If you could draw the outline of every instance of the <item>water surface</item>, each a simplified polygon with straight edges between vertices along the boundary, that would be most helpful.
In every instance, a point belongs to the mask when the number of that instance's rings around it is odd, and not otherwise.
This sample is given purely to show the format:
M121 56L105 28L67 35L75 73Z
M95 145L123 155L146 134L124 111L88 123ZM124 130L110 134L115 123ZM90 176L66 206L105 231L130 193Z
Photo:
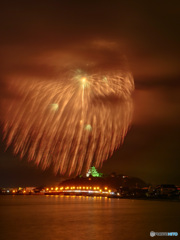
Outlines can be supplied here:
M53 196L44 196L0 196L0 240L60 240L58 239L67 240L71 239L74 240L118 240L140 240L153 239L149 237L150 231L166 231L180 232L180 202L157 201L141 200L119 199L112 199L97 197L93 197ZM164 239L170 239L173 237L165 237ZM155 237L163 240L164 237ZM179 239L179 236L172 238Z

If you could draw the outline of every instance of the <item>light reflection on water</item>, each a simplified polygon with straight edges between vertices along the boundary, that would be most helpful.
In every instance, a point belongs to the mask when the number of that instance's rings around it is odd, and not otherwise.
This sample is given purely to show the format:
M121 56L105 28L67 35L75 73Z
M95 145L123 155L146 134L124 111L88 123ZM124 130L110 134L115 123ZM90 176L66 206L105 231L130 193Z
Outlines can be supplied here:
M138 200L112 199L100 197L68 196L0 196L0 240L26 240L31 239L36 240L54 240L58 239L67 240L71 239L100 240L145 240L149 238L150 231L164 232L167 231L175 231L180 233L180 202Z

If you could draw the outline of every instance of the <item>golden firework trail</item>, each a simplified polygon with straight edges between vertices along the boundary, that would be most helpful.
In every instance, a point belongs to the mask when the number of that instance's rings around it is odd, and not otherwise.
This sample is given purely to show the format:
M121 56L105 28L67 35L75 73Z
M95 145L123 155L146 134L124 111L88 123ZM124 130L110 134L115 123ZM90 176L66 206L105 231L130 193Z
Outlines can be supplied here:
M8 148L11 144L14 150L14 154L19 154L20 158L27 157L29 161L34 161L36 165L40 165L44 169L53 164L55 173L66 174L80 174L82 170L87 171L92 163L97 167L101 166L104 161L113 154L114 150L118 148L123 141L129 127L132 117L132 104L131 95L134 88L134 82L132 76L129 72L123 72L119 71L111 73L107 72L103 74L99 73L87 73L79 69L60 75L60 79L48 81L38 80L18 80L10 82L10 87L14 89L17 96L11 102L5 112L4 119L4 138Z

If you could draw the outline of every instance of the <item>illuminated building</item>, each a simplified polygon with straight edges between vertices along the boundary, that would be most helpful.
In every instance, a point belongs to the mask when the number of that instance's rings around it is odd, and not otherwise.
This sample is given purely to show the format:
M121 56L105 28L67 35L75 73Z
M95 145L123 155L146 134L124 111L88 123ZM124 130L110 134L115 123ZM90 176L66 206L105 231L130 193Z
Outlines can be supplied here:
M86 177L89 177L91 175L93 177L102 177L103 174L102 173L98 173L98 172L94 166L93 167L92 166L86 174Z

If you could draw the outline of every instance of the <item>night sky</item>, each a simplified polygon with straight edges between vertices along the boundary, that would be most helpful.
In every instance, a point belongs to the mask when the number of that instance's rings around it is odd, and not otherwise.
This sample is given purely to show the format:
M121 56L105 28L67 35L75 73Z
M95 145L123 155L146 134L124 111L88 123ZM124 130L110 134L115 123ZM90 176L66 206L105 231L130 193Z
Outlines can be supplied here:
M179 163L180 110L179 106L180 94L180 72L179 63L180 49L179 45L180 39L179 27L180 23L180 6L179 1L48 1L4 1L0 6L0 102L0 119L3 123L3 112L6 107L3 100L10 99L13 89L7 94L8 77L16 79L18 76L42 78L41 77L53 78L55 74L51 65L62 64L59 55L78 63L80 57L84 59L92 57L88 47L92 44L103 49L100 54L105 59L109 59L103 64L108 64L108 67L114 65L119 55L126 55L135 81L135 90L133 95L134 105L134 112L132 124L123 144L103 166L99 171L105 173L115 172L142 178L145 182L154 184L169 183L180 184ZM58 183L62 177L55 176L51 168L43 171L32 163L28 163L25 159L21 161L13 156L11 147L6 152L1 132L0 159L0 187L23 186L33 186L48 185Z

